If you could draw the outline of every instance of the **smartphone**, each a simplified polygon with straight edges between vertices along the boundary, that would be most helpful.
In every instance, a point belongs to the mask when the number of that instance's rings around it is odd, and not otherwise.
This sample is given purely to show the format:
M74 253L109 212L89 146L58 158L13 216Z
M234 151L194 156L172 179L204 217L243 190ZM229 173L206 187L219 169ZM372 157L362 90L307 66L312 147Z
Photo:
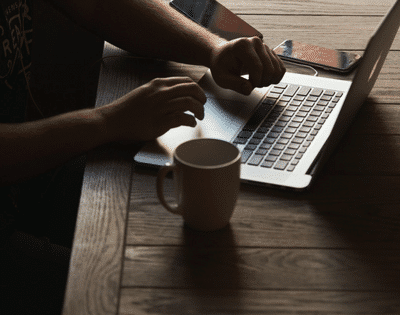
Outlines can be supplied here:
M282 59L311 66L318 67L327 70L341 73L345 73L349 72L355 68L361 59L361 56L355 53L350 53L308 44L290 40L285 40L284 42L277 46L274 50Z
M192 20L225 39L230 40L242 37L250 37L257 36L261 38L264 36L261 33L247 23L221 4L215 0L172 0L169 4Z

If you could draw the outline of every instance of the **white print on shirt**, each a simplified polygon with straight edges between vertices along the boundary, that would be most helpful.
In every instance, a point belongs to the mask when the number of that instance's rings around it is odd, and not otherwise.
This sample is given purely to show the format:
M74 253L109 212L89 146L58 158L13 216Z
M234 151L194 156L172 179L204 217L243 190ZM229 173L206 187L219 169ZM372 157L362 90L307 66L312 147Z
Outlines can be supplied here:
M32 42L32 19L31 14L25 0L18 0L8 6L4 11L7 25L0 25L0 80L3 79L5 84L11 89L13 88L13 80L9 80L15 70L18 69L18 76L25 72L27 75L32 63L24 64L24 58L30 56L31 52L29 46Z

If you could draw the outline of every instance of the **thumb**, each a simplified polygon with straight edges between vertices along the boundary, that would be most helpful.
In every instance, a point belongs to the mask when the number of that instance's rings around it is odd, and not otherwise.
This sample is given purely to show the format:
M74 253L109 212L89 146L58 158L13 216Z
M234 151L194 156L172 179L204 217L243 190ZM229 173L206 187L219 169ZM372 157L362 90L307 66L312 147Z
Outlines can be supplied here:
M230 75L224 75L226 76L216 78L216 83L221 86L221 87L230 89L242 94L247 95L248 95L252 92L253 88L251 82L247 80L240 76Z

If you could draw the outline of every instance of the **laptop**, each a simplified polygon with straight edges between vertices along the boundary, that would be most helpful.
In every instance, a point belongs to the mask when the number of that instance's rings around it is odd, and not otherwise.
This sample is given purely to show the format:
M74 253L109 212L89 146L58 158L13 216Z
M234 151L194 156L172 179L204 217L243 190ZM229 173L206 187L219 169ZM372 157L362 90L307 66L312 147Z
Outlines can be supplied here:
M308 188L348 128L356 114L366 99L374 85L400 25L400 0L397 0L370 39L356 73L352 81L339 80L294 73L286 73L280 83L268 87L255 89L248 97L230 90L220 88L213 80L209 70L199 82L208 97L205 106L205 118L194 128L183 126L172 129L154 141L146 143L134 158L135 162L149 166L161 166L172 162L173 152L178 145L190 139L203 137L220 139L234 143L242 152L241 178L243 182L297 190L302 190Z

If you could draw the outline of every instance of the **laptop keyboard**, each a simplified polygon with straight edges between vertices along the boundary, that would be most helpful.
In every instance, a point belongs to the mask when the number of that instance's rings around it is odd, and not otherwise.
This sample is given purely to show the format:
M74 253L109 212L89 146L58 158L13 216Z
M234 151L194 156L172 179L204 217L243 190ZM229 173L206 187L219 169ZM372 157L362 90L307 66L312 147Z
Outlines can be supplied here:
M247 123L238 134L233 143L239 145L245 145L242 154L242 163L250 165L292 172L296 167L313 140L342 96L343 92L281 83L271 89Z

